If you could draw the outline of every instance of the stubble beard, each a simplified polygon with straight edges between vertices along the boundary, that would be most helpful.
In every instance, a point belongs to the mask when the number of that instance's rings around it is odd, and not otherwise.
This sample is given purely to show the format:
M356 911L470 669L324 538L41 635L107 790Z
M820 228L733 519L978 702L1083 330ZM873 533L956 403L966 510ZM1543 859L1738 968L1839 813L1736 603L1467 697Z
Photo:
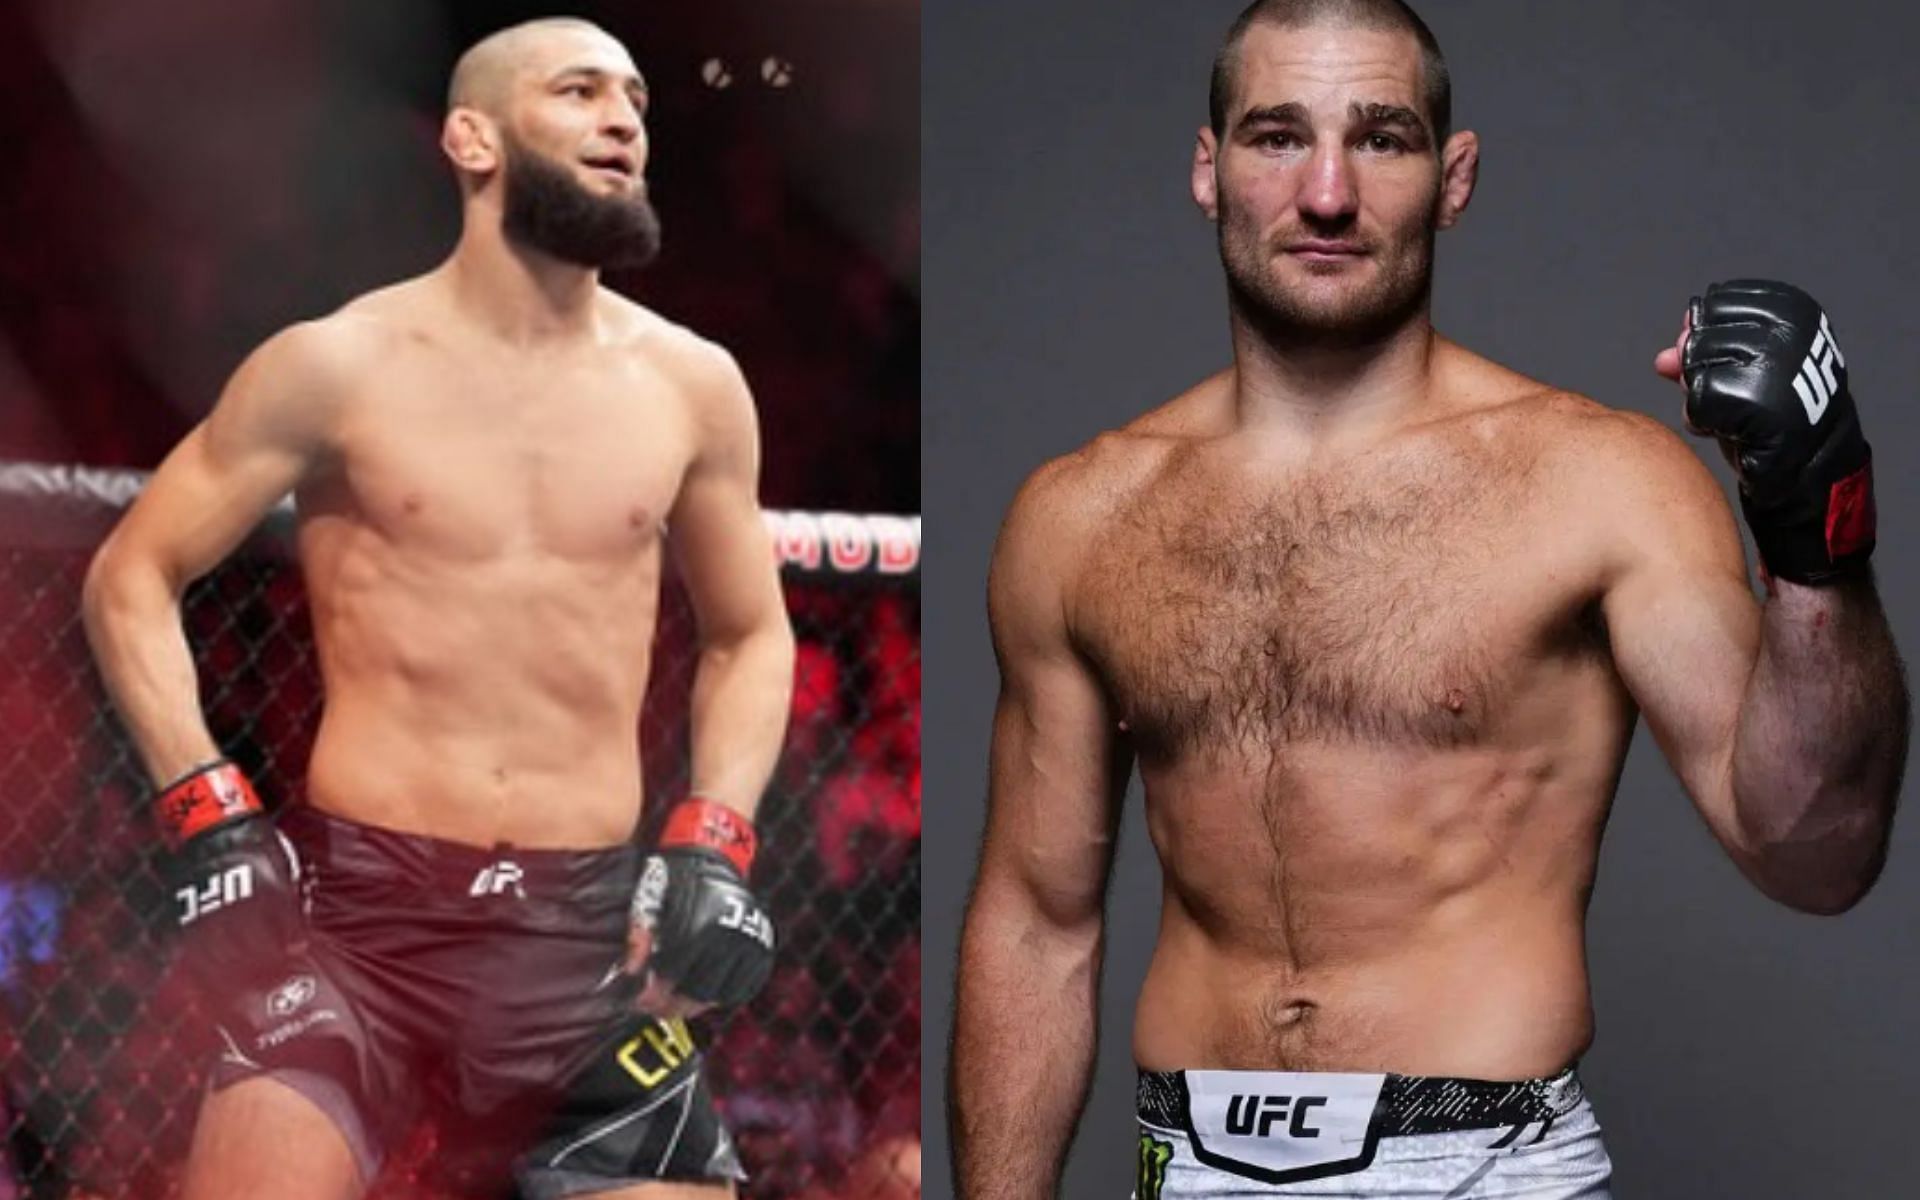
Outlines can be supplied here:
M1281 278L1273 239L1250 221L1242 221L1224 193L1220 198L1216 233L1233 312L1274 349L1353 349L1381 343L1426 312L1430 301L1435 232L1430 205L1405 226L1366 241L1371 251L1361 263L1331 268L1317 277L1329 285L1316 289L1303 288ZM1358 269L1371 270L1371 278L1359 283L1338 280L1338 275ZM1328 236L1347 236L1349 230L1329 230Z

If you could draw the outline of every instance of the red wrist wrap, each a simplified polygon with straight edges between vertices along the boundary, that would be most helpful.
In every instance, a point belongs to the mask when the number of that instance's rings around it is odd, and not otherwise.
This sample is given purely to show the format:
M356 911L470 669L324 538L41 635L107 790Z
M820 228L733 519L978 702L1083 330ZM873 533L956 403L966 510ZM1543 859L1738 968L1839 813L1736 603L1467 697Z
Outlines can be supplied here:
M191 772L161 791L155 802L156 818L168 847L175 850L200 833L238 818L264 811L264 807L239 767L228 760L219 760Z
M1837 560L1871 547L1875 541L1876 514L1869 462L1850 475L1834 483L1830 488L1825 527L1826 546L1830 557Z
M749 820L729 807L694 796L683 802L670 813L660 838L660 847L697 846L714 850L725 856L744 877L748 874L757 844L756 834Z

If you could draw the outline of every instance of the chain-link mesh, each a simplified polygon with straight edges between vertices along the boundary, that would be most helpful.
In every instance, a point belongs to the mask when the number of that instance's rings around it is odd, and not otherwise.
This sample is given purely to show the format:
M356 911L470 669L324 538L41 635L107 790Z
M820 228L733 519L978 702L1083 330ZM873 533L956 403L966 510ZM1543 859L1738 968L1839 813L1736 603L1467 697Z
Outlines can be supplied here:
M173 1196L211 1053L212 1031L183 975L172 968L173 917L144 807L145 787L89 659L76 609L89 546L0 546L0 776L6 798L0 817L0 1126L6 1129L0 1197ZM723 1109L753 1178L748 1197L896 1197L916 1194L919 1117L919 661L917 576L872 574L840 580L788 576L786 597L800 643L795 702L787 749L759 813L762 847L754 878L782 930L782 955L771 984L746 1010L697 1023ZM260 538L189 591L185 611L211 728L272 801L297 803L321 699L303 588L286 553ZM692 621L683 598L669 580L642 733L652 797L683 794ZM384 1172L371 1195L397 1200L447 1195L420 1181L442 1131L422 1127ZM916 1156L910 1190L889 1167L905 1152Z

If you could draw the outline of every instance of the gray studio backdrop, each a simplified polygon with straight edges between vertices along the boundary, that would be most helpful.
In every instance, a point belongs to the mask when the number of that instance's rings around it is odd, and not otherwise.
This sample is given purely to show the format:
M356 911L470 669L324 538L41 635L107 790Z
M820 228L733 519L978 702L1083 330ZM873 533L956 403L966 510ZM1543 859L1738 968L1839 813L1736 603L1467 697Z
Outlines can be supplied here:
M1920 454L1920 239L1920 101L1911 47L1920 43L1920 14L1889 2L1770 3L1759 0L1431 0L1422 7L1454 67L1456 125L1480 132L1484 148L1480 189L1462 228L1441 237L1435 317L1441 330L1520 371L1678 425L1678 391L1650 373L1651 355L1672 338L1686 297L1711 279L1754 273L1798 280L1829 306L1878 466L1881 588L1905 653L1920 661L1920 524L1912 519ZM1222 291L1209 229L1187 199L1187 166L1212 51L1238 0L927 0L924 25L925 241L924 497L929 524L925 629L927 856L924 897L927 1195L949 1196L943 1075L958 929L983 814L989 722L996 684L983 611L984 579L996 526L1019 481L1036 465L1173 394L1227 360ZM1920 818L1903 820L1886 876L1864 905L1839 920L1797 916L1760 898L1721 856L1644 730L1634 744L1604 847L1589 933L1599 1032L1583 1071L1610 1139L1621 1198L1872 1199L1920 1196L1920 1065L1911 1031L1920 1012ZM1066 1175L1066 1197L1125 1198L1133 1175L1131 1009L1157 920L1158 880L1134 785L1110 905L1098 1078ZM1699 446L1724 483L1720 455Z

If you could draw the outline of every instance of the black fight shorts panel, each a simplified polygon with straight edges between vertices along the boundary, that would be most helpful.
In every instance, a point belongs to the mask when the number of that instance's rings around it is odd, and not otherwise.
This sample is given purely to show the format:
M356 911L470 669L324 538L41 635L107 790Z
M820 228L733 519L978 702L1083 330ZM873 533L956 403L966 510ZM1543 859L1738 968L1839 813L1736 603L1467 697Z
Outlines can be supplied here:
M310 894L311 945L272 986L224 1005L217 1088L257 1075L273 1076L317 1103L343 1131L367 1180L419 1117L430 1116L441 1134L436 1158L476 1185L484 1175L506 1184L514 1159L536 1147L556 1153L604 1123L626 1120L562 1159L563 1169L593 1184L542 1182L540 1195L564 1195L662 1175L595 1172L606 1166L657 1161L676 1178L738 1179L740 1170L717 1118L701 1126L701 1110L713 1111L687 1031L632 1014L633 981L618 970L625 948L627 912L640 854L630 845L589 852L470 847L364 826L301 807L283 813L280 824L300 854ZM641 1142L621 1161L622 1138L671 1108L682 1129L671 1154L652 1156ZM711 1175L686 1166L702 1137L726 1153L708 1152ZM647 1051L658 1043L672 1055L673 1079L655 1077L667 1057L626 1048L636 1037Z
M606 1044L577 1076L539 1145L520 1160L517 1173L525 1200L554 1200L604 1189L608 1179L701 1181L742 1180L747 1178L710 1094L698 1051L684 1022L642 1019Z

